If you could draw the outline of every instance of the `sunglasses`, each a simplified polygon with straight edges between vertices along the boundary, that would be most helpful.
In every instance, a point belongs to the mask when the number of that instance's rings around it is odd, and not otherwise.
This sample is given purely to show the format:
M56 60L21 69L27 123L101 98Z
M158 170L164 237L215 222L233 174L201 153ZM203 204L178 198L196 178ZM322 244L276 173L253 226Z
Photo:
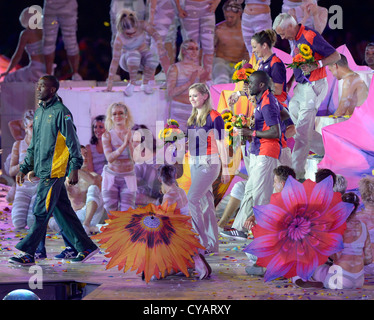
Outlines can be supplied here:
M232 11L233 13L237 13L242 11L242 8L238 6L233 5L229 5L225 7L224 10L225 11Z
M194 51L198 51L200 49L197 47L188 47L184 50Z

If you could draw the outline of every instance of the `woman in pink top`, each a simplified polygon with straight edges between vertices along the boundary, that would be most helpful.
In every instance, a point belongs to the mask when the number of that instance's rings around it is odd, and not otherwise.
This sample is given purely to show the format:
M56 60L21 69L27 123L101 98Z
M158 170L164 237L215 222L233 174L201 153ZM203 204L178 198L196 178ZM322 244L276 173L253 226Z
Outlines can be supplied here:
M137 187L137 182L134 167L132 136L131 130L133 123L133 119L129 108L123 102L118 102L110 105L107 111L105 123L106 132L102 136L103 147L105 156L108 162L104 167L102 175L102 193L104 202L104 206L107 212L113 211L127 211L130 207L135 208L135 204Z

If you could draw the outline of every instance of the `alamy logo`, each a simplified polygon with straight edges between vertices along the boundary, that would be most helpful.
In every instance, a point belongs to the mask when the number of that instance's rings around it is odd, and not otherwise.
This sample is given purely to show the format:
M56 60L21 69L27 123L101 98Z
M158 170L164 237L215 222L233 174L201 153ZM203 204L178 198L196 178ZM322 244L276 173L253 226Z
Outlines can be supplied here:
M29 282L29 288L32 290L39 289L43 289L43 270L40 266L34 265L29 268L29 273L32 274L34 274L30 277Z
M42 8L38 5L33 5L29 7L29 14L32 15L29 20L29 28L32 29L42 29Z
M331 289L343 289L343 270L340 266L336 265L334 265L330 267L328 273L330 276L329 280L328 281L328 287Z
M341 6L337 5L334 5L329 8L329 14L333 14L329 19L328 24L330 29L334 30L335 29L343 29L343 10Z

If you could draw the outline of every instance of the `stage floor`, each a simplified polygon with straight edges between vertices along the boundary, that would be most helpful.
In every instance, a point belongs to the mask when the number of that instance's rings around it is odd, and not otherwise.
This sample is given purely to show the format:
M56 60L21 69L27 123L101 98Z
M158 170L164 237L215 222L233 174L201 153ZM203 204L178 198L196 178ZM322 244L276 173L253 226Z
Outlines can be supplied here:
M161 280L152 281L147 284L135 272L125 273L114 268L109 270L104 269L108 260L102 251L83 264L72 264L67 261L60 261L52 258L64 248L61 236L52 232L47 235L47 259L37 262L44 284L73 282L86 284L87 292L82 299L86 300L209 300L213 301L222 300L228 301L233 300L369 300L374 299L374 276L367 277L363 288L354 290L301 289L296 287L286 279L279 279L265 284L263 278L246 275L245 270L248 260L242 250L248 242L234 241L224 238L220 238L220 248L219 253L206 256L213 270L210 279L199 280L195 274L188 278L184 276L170 276ZM14 289L19 285L27 283L33 279L34 273L29 267L16 267L8 264L7 259L18 252L14 247L21 238L25 236L26 232L15 232L12 225L10 214L11 206L6 202L5 196L9 186L0 185L0 285L4 288L7 284ZM38 288L33 291L38 295Z

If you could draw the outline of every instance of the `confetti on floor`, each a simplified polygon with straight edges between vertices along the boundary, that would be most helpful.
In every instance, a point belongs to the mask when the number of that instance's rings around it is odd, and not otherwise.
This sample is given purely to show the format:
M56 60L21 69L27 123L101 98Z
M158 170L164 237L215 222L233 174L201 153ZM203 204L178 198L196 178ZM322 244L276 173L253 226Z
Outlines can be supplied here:
M169 299L182 300L188 299L195 300L374 300L374 276L366 276L364 288L348 290L307 289L297 288L287 279L280 278L265 284L262 277L246 275L245 268L249 261L243 250L251 241L242 242L232 241L227 238L220 238L219 252L207 254L206 259L209 263L213 271L210 279L198 280L198 276L195 272L189 277L177 275L169 276L161 280L152 281L147 284L141 280L141 276L132 271L125 273L114 268L107 270L106 268L109 258L105 257L105 252L101 251L86 262L81 264L74 264L67 260L57 260L53 257L65 248L61 235L48 230L48 237L46 241L47 259L38 261L37 265L42 267L44 280L49 281L72 279L76 281L99 284L98 288L86 296L85 299L112 300L124 299L129 300L165 300ZM6 201L4 196L9 188L0 186L0 282L28 281L30 275L27 268L10 266L7 262L8 258L18 253L14 246L27 234L27 230L15 232L11 220L11 206Z

